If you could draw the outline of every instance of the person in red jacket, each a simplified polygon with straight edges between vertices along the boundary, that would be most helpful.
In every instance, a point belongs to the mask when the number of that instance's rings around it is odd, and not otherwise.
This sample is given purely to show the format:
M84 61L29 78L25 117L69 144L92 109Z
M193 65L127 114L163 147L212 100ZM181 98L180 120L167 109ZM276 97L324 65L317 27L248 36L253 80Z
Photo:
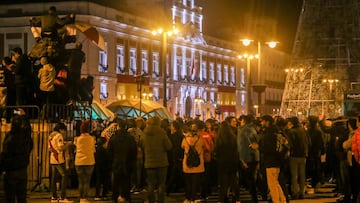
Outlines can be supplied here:
M355 190L351 193L358 195L354 195L353 198L354 202L359 202L360 200L359 196L360 188L359 184L360 180L360 128L358 127L357 128L354 133L352 139L352 143L351 150L353 155L352 156L352 174L355 176L352 176L352 179L354 179L354 183L358 183L353 186L353 190ZM356 125L359 126L359 122L358 125Z

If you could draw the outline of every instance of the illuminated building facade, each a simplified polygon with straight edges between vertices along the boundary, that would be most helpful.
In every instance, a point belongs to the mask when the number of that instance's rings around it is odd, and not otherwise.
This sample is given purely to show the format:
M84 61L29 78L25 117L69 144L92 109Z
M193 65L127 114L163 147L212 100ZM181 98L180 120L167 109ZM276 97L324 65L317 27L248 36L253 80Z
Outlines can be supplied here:
M0 56L8 56L12 47L21 46L25 51L29 51L35 42L27 18L44 14L50 6L56 6L59 16L71 12L76 13L76 21L89 24L97 28L102 34L106 42L106 50L102 51L87 39L82 33L78 32L78 41L83 42L83 50L86 54L86 59L82 69L82 75L93 75L95 79L94 99L106 105L118 100L136 98L149 99L163 103L164 82L164 75L166 75L166 97L167 108L173 116L177 113L181 116L194 117L198 114L204 120L211 117L222 119L228 116L237 116L248 113L246 109L246 102L245 80L246 62L240 61L237 57L238 53L242 52L239 42L234 43L203 35L203 21L202 8L195 5L195 0L179 0L164 7L160 1L147 1L146 5L159 5L160 7L142 10L136 10L146 2L139 0L135 1L126 1L126 10L134 12L127 12L102 5L84 1L80 2L74 1L1 5L0 34ZM283 52L264 49L262 65L265 74L264 79L268 84L264 99L264 113L271 113L280 106L284 77L284 70L287 56ZM162 38L150 33L161 25L179 27L181 34L168 37L166 53L162 53ZM140 92L135 80L140 74L143 82ZM161 68L161 57L165 57L166 69ZM152 18L147 15L146 10L152 15L159 10L159 14ZM165 17L169 17L169 22L158 22ZM140 8L148 8L144 6Z

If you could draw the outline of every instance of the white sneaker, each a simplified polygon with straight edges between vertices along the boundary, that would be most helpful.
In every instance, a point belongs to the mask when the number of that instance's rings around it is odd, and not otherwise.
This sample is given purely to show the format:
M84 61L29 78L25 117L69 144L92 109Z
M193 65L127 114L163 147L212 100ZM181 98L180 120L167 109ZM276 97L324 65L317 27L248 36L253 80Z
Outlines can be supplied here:
M54 197L51 197L51 203L55 203L59 202L58 198Z
M90 203L90 201L86 199L80 199L80 203Z
M60 199L59 202L60 203L71 203L75 202L66 198L62 198L64 199Z
M121 196L118 197L118 202L121 203L125 203L126 201L126 199Z

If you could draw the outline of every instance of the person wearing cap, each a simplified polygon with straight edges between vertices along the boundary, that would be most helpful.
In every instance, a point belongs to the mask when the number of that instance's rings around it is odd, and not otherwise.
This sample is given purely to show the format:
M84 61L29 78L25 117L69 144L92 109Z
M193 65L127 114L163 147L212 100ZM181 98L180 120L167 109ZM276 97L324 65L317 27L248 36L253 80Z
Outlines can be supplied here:
M51 183L51 191L52 193L51 202L73 202L66 198L66 190L68 177L67 176L67 172L68 168L66 166L64 153L65 149L64 138L63 136L66 132L66 125L63 123L57 123L49 137L48 145L50 152L50 163L52 172ZM61 184L60 182L61 190L61 195L59 199L57 193L56 181L59 174L61 177Z
M278 128L274 124L274 119L269 115L264 115L261 119L261 125L263 128L263 135L261 143L260 149L263 155L263 160L266 171L267 184L270 192L271 199L273 203L285 203L287 202L283 191L278 179L279 179L280 169L282 165L283 160L280 153L278 153L277 148L278 140L278 136L284 136L280 134Z
M12 50L13 56L12 54L12 59L15 63L14 74L15 72L15 82L14 82L16 90L16 105L27 105L32 103L33 102L34 84L34 79L32 73L31 66L31 62L28 58L27 55L25 55L20 47L17 47Z

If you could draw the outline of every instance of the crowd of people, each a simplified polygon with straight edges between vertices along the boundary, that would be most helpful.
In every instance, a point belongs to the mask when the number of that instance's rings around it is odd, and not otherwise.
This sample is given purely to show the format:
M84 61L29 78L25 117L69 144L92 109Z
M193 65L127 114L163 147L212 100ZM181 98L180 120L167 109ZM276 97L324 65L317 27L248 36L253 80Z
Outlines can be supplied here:
M306 191L316 192L327 179L336 180L336 190L340 195L339 202L356 202L359 190L360 142L360 129L357 129L358 119L351 118L334 120L331 125L321 117L310 116L306 121L300 122L297 117L284 118L265 115L256 119L250 115L243 115L238 118L230 117L221 122L211 119L204 121L197 119L184 120L179 118L173 121L156 117L147 119L140 118L127 120L116 119L108 125L91 132L86 121L81 125L79 136L74 139L75 149L74 163L78 177L81 202L88 202L89 196L90 177L93 172L96 178L96 189L95 200L104 200L112 190L112 202L131 202L131 193L138 194L145 191L145 203L165 202L165 196L177 192L184 192L184 203L197 202L206 202L210 194L218 192L218 202L240 202L240 188L245 188L250 193L253 202L259 202L259 198L275 202L288 202L292 199L303 199ZM63 172L68 165L65 152L65 158L59 158L58 162L51 161L52 171L57 170L62 177L66 178ZM52 200L66 202L66 189L61 189L60 199L53 190ZM56 135L50 142L60 150L68 148L61 142L54 143ZM61 128L57 127L55 132L62 134ZM55 179L51 179L53 188ZM64 165L61 169L57 164ZM62 186L67 180L62 180Z

